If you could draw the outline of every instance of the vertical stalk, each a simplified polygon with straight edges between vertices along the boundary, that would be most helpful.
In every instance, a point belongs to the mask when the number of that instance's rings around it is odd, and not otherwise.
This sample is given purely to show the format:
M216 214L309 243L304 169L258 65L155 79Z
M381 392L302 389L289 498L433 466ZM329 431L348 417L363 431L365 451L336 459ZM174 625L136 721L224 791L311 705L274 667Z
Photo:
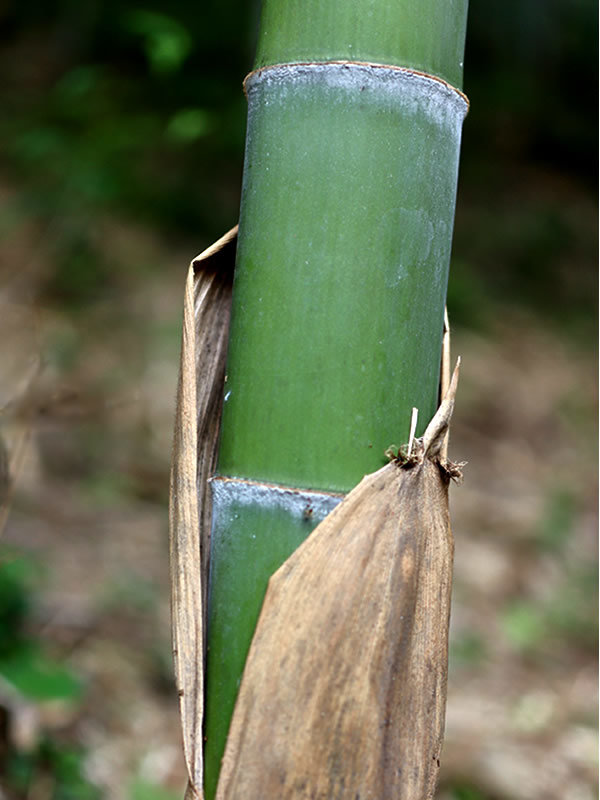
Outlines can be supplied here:
M366 473L383 465L386 447L407 440L412 406L420 408L420 433L436 409L444 309L453 222L461 127L467 104L460 92L467 0L328 0L265 0L255 70L244 82L249 106L239 236L219 460L214 495L208 635L205 747L206 797L212 798L239 681L268 578L336 502Z

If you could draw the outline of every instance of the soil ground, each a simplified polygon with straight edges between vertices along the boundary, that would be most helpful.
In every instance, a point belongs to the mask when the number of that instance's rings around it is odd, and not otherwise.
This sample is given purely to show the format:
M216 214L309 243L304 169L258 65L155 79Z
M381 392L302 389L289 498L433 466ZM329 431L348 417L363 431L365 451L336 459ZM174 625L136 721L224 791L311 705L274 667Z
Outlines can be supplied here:
M44 277L36 245L44 231L18 230L8 244L0 306L1 436L9 459L11 484L5 483L5 507L10 509L2 537L7 559L25 554L43 568L35 586L29 630L83 681L86 693L78 703L36 703L0 696L9 711L8 736L25 750L45 731L83 746L85 774L112 800L129 800L134 785L148 785L180 797L184 782L176 696L171 675L167 522L168 475L178 361L182 292L186 265L196 248L181 244L176 252L148 232L105 221L98 228L124 258L140 266L124 277L118 294L78 317L33 303L28 288ZM463 485L451 488L451 509L456 545L447 726L439 800L593 800L597 794L596 561L597 557L596 452L596 366L594 352L566 341L537 317L505 307L484 333L464 328L454 329L453 354L462 356L463 364L450 451L454 460L466 460ZM31 800L53 798L52 778L40 773L25 796Z

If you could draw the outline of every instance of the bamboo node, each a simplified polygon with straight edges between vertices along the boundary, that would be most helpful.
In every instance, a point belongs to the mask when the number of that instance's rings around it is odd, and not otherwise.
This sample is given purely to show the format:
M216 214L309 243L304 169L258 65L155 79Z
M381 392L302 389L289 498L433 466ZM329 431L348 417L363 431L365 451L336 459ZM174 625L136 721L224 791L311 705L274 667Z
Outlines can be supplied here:
M286 68L290 70L297 68L325 67L329 66L340 67L346 69L354 67L393 71L411 77L434 81L453 93L459 96L466 105L465 114L467 114L470 106L469 100L465 93L442 78L424 71L404 66L383 64L372 62L344 60L332 60L330 61L311 61L271 64L260 67L247 74L243 81L243 88L244 94L248 99L248 84L254 79L272 70Z

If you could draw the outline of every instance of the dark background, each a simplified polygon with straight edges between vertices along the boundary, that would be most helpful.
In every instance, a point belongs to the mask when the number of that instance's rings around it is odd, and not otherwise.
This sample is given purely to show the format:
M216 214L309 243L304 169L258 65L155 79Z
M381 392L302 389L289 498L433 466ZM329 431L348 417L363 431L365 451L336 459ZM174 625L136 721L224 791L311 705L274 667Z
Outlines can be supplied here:
M0 511L0 799L33 800L106 797L117 800L164 800L181 796L183 769L170 659L166 503L184 274L188 260L237 221L246 111L241 81L251 68L259 13L257 1L185 2L8 0L0 5ZM463 85L472 105L465 124L448 306L463 370L451 452L468 462L464 485L451 493L456 559L447 732L439 797L448 800L585 800L596 797L597 721L596 365L597 253L597 8L590 0L471 0Z

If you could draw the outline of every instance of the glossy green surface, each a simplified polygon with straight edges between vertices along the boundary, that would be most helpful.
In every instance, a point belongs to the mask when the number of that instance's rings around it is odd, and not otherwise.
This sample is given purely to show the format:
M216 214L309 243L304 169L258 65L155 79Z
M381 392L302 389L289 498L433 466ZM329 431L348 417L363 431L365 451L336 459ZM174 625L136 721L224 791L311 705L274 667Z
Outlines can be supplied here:
M462 87L464 48L468 0L395 0L389 3L378 0L287 0L283 3L273 0L263 0L258 48L255 68L277 63L341 60L364 61L409 67L440 76L458 88Z
M434 97L417 98L422 87L410 79L408 89L397 86L396 75L382 88L375 69L363 73L325 78L317 71L297 76L294 84L286 78L260 81L249 88L250 109L228 367L219 467L220 474L323 490L348 491L364 474L385 464L385 448L407 440L412 406L419 408L421 432L436 408L443 316L454 211L461 115L456 111L460 98L449 100L434 87Z

